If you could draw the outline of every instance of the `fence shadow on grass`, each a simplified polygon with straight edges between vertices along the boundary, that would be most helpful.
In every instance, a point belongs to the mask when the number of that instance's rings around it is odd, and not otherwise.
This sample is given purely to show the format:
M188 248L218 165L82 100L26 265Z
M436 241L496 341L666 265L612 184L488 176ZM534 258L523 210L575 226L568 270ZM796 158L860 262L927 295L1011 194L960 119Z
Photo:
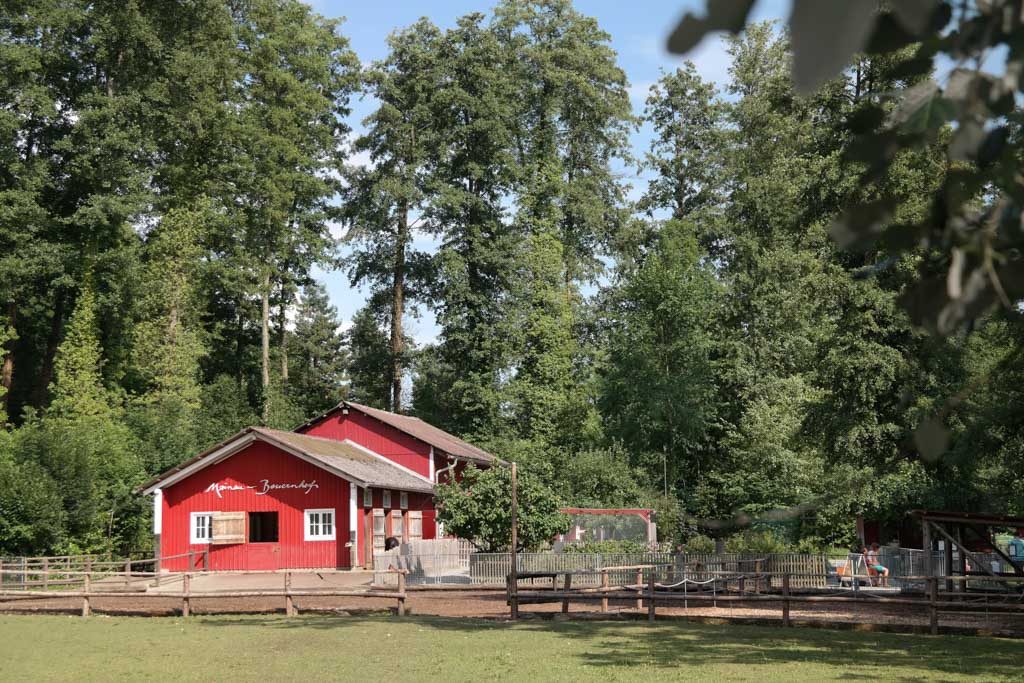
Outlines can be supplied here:
M491 632L513 630L519 633L544 633L566 638L572 644L563 649L564 656L578 659L581 665L601 667L626 667L634 665L667 668L722 664L755 664L776 666L794 663L826 665L839 668L850 679L921 681L921 671L973 677L982 680L1010 680L1020 674L1019 662L1024 661L1024 641L971 636L930 636L809 629L786 629L762 626L694 624L675 622L654 623L525 621L514 624L467 618L411 616L389 622L398 627L403 624L486 639ZM208 620L198 616L206 625L222 628L241 626L288 629L303 628L335 630L343 638L345 630L381 623L385 617L308 614L296 618L219 616Z

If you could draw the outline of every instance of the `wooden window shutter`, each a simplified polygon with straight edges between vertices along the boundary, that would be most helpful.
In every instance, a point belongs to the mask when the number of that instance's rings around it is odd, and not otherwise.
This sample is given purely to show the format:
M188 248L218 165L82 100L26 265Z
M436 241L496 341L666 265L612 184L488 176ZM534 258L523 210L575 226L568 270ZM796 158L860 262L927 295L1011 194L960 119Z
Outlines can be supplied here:
M385 519L384 510L380 509L373 509L373 533L372 544L375 552L383 552L385 543Z
M402 514L399 510L393 510L391 513L392 528L391 535L397 538L401 541L404 541L403 519Z
M415 541L422 540L422 511L408 511L408 533L410 541Z
M211 544L230 544L245 543L246 512L217 512L212 515L212 531Z

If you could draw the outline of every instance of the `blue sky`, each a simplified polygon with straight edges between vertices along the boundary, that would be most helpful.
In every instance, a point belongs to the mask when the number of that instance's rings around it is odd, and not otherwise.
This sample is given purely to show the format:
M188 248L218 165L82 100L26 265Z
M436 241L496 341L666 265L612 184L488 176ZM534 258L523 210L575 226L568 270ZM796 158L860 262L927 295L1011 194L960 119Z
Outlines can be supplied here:
M672 70L682 63L683 58L668 54L664 48L664 41L674 24L688 10L703 14L704 0L681 0L661 2L653 0L575 0L575 6L580 12L596 18L602 28L611 35L613 48L618 53L619 65L627 74L634 110L641 111L649 86L659 78L661 70ZM443 28L453 26L458 16L477 11L489 14L495 3L490 0L387 0L383 2L354 2L350 0L313 0L309 2L318 13L330 17L345 17L342 31L361 60L365 63L386 57L386 36L393 31L408 26L424 15ZM321 272L316 275L326 285L333 304L347 323L365 300L365 292L350 287L347 276L341 271ZM719 38L708 38L687 58L693 61L704 78L719 82L727 78L728 61ZM419 344L430 342L438 332L429 311L422 311L420 318L407 321L408 330ZM754 8L754 19L782 19L788 15L790 0L760 0ZM356 135L361 129L359 123L372 109L372 102L357 100L353 104L352 126ZM641 129L633 135L634 150L639 153L646 148L650 135L649 130ZM643 179L633 178L634 187L640 185Z

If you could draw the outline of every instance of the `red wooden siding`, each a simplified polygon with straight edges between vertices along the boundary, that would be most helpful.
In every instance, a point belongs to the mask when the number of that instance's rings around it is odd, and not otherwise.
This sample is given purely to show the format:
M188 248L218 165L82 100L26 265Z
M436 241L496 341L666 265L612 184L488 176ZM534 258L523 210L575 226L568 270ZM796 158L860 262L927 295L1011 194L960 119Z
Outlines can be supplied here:
M210 550L210 570L269 570L283 568L317 568L346 567L350 565L349 550L345 546L349 539L349 483L317 467L263 442L256 442L222 462L206 468L164 490L161 555L168 556L186 552ZM278 511L278 543L217 545L190 544L191 513L217 511ZM304 510L313 508L335 508L336 541L304 541ZM266 495L257 495L264 479L274 483L316 482L318 487L307 492L295 489L270 490ZM251 489L217 492L205 490L213 483L246 485L256 487ZM164 568L178 571L186 569L187 558L165 561Z
M391 426L355 410L350 410L348 416L338 411L329 415L323 420L299 430L307 435L338 440L349 440L416 472L425 477L430 477L430 456L431 446Z

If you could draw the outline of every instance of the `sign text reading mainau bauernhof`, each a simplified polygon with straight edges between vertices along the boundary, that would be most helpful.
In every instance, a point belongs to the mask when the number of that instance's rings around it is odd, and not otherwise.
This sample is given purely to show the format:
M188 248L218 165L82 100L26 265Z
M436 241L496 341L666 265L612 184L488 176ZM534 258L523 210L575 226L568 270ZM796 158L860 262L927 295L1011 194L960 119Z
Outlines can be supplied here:
M259 485L212 483L206 488L205 492L215 492L218 497L223 497L223 492L248 490L251 489L255 490L255 495L265 495L270 492L276 490L285 490L292 489L303 490L306 495L312 490L319 488L315 479L309 482L303 480L297 483L273 483L266 479L261 479Z

